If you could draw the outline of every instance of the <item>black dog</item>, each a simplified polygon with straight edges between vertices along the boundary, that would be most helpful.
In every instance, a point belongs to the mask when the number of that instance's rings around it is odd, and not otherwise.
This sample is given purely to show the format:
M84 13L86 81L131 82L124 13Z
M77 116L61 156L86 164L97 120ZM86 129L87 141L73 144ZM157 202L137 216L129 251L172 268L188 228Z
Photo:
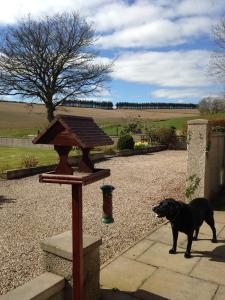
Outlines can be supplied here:
M169 198L162 201L159 205L154 207L153 210L159 217L166 217L170 221L172 229L173 237L173 247L169 251L170 254L174 254L176 253L178 234L179 231L187 234L188 240L186 251L184 256L187 258L191 258L191 252L192 240L197 240L199 229L203 222L204 221L211 227L213 235L212 242L215 243L217 242L215 225L214 223L213 210L208 200L204 198L197 198L193 200L188 204Z

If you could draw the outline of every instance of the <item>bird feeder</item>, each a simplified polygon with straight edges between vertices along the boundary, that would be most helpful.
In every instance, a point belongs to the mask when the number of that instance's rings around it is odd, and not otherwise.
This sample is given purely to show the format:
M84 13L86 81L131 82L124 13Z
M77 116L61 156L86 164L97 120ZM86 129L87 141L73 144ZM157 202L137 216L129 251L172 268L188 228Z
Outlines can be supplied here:
M110 169L96 169L89 157L90 150L97 146L112 145L113 141L99 128L92 118L67 115L58 115L49 125L47 129L40 133L33 141L34 144L49 144L53 145L59 156L59 163L53 172L45 173L40 175L39 181L43 183L49 183L70 184L72 187L72 235L73 257L73 300L84 300L83 281L83 241L82 218L82 186L86 185L107 177L110 176ZM69 153L73 147L79 147L83 153L77 168L72 168L68 162L68 157Z
M104 185L100 187L102 188L101 189L103 194L103 211L102 222L106 224L113 223L114 221L112 211L112 191L116 188L111 185Z

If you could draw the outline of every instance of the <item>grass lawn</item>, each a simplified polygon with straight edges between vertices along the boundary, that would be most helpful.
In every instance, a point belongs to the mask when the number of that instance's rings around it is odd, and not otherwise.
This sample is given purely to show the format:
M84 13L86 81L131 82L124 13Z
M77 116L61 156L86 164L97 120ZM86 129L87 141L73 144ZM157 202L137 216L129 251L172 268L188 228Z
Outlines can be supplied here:
M0 173L4 170L9 169L13 169L21 167L21 165L22 159L29 156L34 157L38 160L38 166L52 164L57 163L58 159L58 154L53 150L49 149L27 148L22 148L0 147ZM70 155L74 155L78 154L74 151L70 151Z
M217 119L225 119L225 112L221 112L223 113L211 114L207 114L190 117L183 117L171 119L167 120L155 121L154 122L155 125L161 127L170 127L172 126L179 130L187 123L187 121L195 119L210 119L208 120Z

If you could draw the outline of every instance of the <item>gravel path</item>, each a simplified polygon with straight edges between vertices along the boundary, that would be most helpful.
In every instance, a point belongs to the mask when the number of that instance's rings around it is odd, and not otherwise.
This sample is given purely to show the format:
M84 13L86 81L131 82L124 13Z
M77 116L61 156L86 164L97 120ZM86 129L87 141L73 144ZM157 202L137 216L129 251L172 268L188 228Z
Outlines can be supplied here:
M186 173L186 165L187 155L186 151L165 151L147 155L115 158L98 164L98 167L111 168L112 177L105 179L104 183L113 184L117 188L113 193L113 207L115 223L108 225L101 224L102 204L102 195L99 187L103 184L103 181L92 184L84 188L83 199L83 226L86 233L102 237L103 243L101 250L101 263L103 263L144 236L161 221L151 213L151 207L160 200L166 197L173 197L177 199L184 199L184 193ZM42 184L38 183L38 175L24 179L8 181L0 180L0 226L1 230L0 239L0 294L3 294L29 280L43 272L43 256L39 244L46 237L71 229L71 187L66 185Z

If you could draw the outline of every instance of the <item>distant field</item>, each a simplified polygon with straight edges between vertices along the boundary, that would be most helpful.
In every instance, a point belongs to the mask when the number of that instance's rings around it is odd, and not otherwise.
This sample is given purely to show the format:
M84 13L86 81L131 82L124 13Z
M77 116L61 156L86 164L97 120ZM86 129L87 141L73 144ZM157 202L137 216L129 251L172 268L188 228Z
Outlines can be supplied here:
M93 117L98 124L109 134L112 135L117 134L119 126L134 119L150 121L158 121L184 117L188 118L199 115L198 110L128 110L124 109L114 110L107 110L83 108L75 108L59 107L56 112L56 114L70 114L84 116ZM40 130L47 126L46 110L44 105L34 105L32 110L30 110L27 104L20 103L0 102L0 135L3 136L15 136L13 137L25 136L29 134L36 134L38 130Z

